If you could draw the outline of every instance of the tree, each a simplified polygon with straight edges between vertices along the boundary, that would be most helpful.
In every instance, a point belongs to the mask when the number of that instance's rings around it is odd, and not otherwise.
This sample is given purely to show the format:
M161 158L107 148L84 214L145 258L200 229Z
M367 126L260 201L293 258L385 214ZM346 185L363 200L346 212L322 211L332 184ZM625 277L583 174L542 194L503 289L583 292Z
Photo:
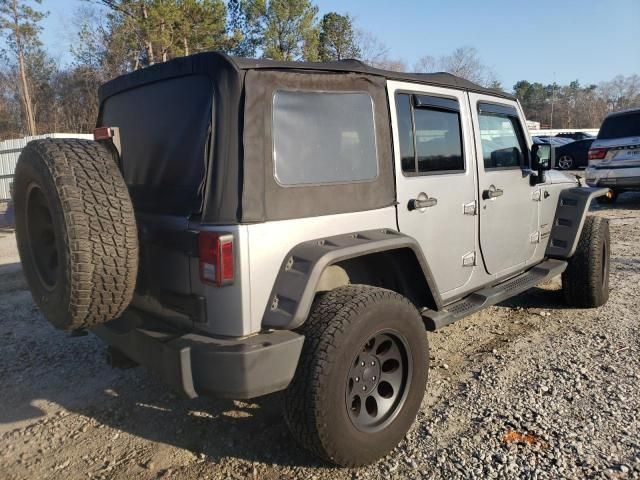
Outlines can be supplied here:
M129 64L135 69L180 56L207 50L226 50L230 42L226 34L226 8L223 0L94 0L109 9L110 13L107 20L104 43L114 45L116 51L127 55L128 59L122 59L122 63Z
M263 41L265 28L266 14L266 4L265 0L229 0L227 9L229 14L228 27L230 38L230 53L238 56L249 57L256 57L259 49L263 48Z
M227 13L225 5L222 0L177 0L178 12L174 18L175 29L178 33L177 45L171 52L172 56L185 55L210 50L227 50L229 42L226 30L226 19Z
M438 60L434 57L430 55L426 55L419 58L418 60L414 65L414 71L422 73L433 73L438 71L439 66Z
M598 87L599 95L604 98L610 111L616 111L635 107L640 104L640 75L635 74L627 77L618 75L610 81L601 83Z
M303 60L312 61L317 59L318 29L316 18L319 9L308 0L270 0L266 10L266 26L264 34L264 49L263 56L270 59L290 61L295 60Z
M340 60L350 58L358 58L361 54L357 41L353 26L353 19L348 15L341 15L335 12L331 12L324 15L321 21L319 39L319 56L322 61Z
M10 50L15 58L18 68L19 86L24 116L28 134L35 135L37 130L29 81L29 73L27 69L27 58L34 50L38 50L41 46L39 35L41 29L39 22L47 15L35 9L24 0L0 0L0 28L4 33ZM42 0L32 0L39 5Z
M476 49L468 46L464 46L455 49L450 55L441 56L437 58L429 55L422 56L414 65L414 71L422 73L447 72L492 89L502 90L502 86L500 81L495 72L490 68L483 64Z
M369 32L362 30L357 30L356 35L358 48L360 51L359 59L365 63L377 68L395 71L407 71L407 66L404 60L396 58L391 58L388 47L376 37Z
M458 47L449 55L441 58L440 63L441 69L444 71L471 81L480 84L484 82L485 67L480 60L477 50L472 47Z

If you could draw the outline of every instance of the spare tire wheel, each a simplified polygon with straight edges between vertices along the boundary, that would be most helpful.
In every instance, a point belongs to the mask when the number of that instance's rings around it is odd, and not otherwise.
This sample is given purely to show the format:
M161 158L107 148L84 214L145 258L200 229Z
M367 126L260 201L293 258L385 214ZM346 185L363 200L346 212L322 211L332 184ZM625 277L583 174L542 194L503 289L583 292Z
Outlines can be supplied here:
M138 238L133 206L126 186L111 151L105 146L95 141L72 139L44 139L30 142L21 153L15 171L14 192L17 244L26 279L35 301L47 320L59 329L70 330L100 325L120 316L130 303L134 292L138 266Z

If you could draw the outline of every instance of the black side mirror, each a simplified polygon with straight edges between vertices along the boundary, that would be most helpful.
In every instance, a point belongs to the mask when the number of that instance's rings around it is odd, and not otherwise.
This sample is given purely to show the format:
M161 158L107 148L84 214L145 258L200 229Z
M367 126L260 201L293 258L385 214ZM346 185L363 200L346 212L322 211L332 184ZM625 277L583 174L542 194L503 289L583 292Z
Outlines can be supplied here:
M536 183L545 183L545 176L544 172L555 168L555 146L548 144L534 144L531 149L532 169L537 171L537 176Z

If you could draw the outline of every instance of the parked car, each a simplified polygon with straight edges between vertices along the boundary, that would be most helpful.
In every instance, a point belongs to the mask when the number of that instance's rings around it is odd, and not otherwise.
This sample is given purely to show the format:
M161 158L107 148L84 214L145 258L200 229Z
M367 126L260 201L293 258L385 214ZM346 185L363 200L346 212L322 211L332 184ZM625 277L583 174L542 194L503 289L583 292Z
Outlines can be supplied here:
M559 146L555 148L556 164L559 169L568 170L587 166L588 162L588 154L590 147L594 140L593 138L589 139L572 141L564 145Z
M535 142L542 144L548 144L556 146L561 146L573 142L573 140L560 137L546 136L533 136Z
M603 202L614 203L620 193L627 191L640 191L640 109L633 109L609 114L604 120L596 139L592 144L588 154L588 167L586 171L586 181L588 185L611 188L608 195L600 199Z
M561 132L556 135L556 137L563 138L569 138L573 140L577 140L594 139L597 137L586 132Z
M423 399L430 364L427 330L437 330L561 274L563 297L570 306L596 307L606 303L609 293L609 227L605 218L586 215L591 200L607 190L582 187L574 177L554 170L551 147L530 144L522 109L515 98L447 74L408 74L375 69L356 61L297 63L235 58L216 53L205 53L165 62L118 78L102 86L95 140L42 140L29 143L20 156L15 175L17 242L27 282L44 317L64 330L90 329L109 344L113 353L143 364L184 395L251 398L283 390L285 420L298 443L328 461L347 466L367 465L394 449L412 425Z

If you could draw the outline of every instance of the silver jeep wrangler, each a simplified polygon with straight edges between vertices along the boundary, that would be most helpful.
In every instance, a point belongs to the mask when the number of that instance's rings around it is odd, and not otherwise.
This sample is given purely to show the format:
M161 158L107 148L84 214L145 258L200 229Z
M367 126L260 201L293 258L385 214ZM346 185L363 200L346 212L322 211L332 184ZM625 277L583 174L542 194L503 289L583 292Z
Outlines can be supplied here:
M40 140L29 143L19 159L15 180L17 239L26 278L41 313L59 329L89 329L109 343L112 354L145 366L185 395L249 398L284 390L285 419L299 442L317 455L342 466L369 464L393 449L412 425L424 394L429 366L427 334L561 274L565 300L571 306L598 307L608 300L609 232L606 220L586 215L591 200L608 190L582 187L575 178L553 170L552 147L532 145L519 103L512 97L447 74L411 74L377 70L359 62L293 63L232 58L218 53L205 53L166 62L116 79L102 86L95 140Z

